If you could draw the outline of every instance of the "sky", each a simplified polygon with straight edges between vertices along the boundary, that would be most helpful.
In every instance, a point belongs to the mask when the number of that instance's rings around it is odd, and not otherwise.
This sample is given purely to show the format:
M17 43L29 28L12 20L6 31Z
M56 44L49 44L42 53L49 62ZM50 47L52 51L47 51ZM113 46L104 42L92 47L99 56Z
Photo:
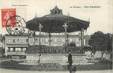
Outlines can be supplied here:
M29 20L33 19L35 16L39 17L49 14L51 9L52 9L56 6L58 6L58 8L62 9L64 15L69 15L76 18L88 21L90 21L89 27L88 27L87 31L84 32L87 34L92 34L97 31L101 31L105 33L112 33L113 35L113 21L112 23L113 16L112 18L113 14L113 1L111 0L0 0L0 33L6 33L6 31L2 28L1 24L2 26L1 17L1 9L10 8L16 8L16 12L18 12L15 14L19 15L24 18L26 22Z

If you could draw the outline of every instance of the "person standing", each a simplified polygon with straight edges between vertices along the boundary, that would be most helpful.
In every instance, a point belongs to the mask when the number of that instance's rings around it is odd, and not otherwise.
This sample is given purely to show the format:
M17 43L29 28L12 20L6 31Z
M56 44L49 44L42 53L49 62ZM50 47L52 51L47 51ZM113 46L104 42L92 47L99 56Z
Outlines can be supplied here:
M72 60L72 56L71 51L69 51L68 58L68 68L70 73L72 73L72 65L73 61Z

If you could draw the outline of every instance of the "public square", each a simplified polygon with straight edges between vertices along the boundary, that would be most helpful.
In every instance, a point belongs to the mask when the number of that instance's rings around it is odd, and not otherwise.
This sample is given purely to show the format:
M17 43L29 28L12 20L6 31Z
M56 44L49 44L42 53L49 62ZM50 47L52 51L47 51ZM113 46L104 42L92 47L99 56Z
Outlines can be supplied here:
M66 0L68 1L62 0L47 0L47 2L43 0L10 0L9 2L5 2L5 0L1 0L0 3L4 3L0 5L1 10L0 17L1 17L0 24L0 72L5 73L85 73L111 73L113 72L112 68L113 68L112 62L113 64L113 32L111 26L111 16L109 13L112 11L109 11L111 6L108 1L109 0L98 0L100 1L95 0L91 1L92 0L86 0L82 2L78 0ZM89 8L89 7L93 7L94 8Z

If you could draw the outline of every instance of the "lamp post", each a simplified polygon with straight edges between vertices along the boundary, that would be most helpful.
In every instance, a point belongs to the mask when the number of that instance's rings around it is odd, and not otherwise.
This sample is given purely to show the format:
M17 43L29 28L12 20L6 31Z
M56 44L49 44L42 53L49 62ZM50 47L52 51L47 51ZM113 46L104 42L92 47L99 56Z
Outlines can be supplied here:
M64 23L63 28L64 26L65 33L64 31L65 37L65 51L66 53L66 49L68 41L67 34L67 30L68 26L67 23Z
M81 28L81 52L84 46L84 30L85 29Z
M51 46L51 40L52 42L51 37L51 33L49 33L49 46Z
M40 63L40 59L41 53L41 29L43 28L42 24L39 23L39 50L40 48L39 57L38 63Z

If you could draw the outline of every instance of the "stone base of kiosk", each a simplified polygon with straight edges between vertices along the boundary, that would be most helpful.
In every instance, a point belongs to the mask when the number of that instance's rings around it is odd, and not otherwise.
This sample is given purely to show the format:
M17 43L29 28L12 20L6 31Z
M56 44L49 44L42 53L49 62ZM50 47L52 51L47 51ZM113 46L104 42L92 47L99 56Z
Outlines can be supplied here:
M40 59L40 63L50 63L48 64L53 63L54 63L62 65L68 65L67 60L68 62L67 58L68 60L68 56L64 54L41 54ZM81 65L92 64L87 62L89 61L86 59L86 55L82 54L74 54L73 57L73 65ZM39 62L39 54L29 54L26 56L26 60L22 63L20 64L31 65L38 65L39 64L38 60Z

